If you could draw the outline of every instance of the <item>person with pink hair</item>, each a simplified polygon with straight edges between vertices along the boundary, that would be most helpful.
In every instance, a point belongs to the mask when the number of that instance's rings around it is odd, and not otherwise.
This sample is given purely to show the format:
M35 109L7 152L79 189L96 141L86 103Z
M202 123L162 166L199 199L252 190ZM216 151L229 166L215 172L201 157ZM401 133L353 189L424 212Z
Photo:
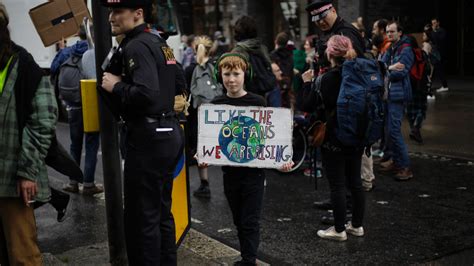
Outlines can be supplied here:
M327 123L325 138L321 147L323 160L323 166L329 181L331 202L333 206L334 225L325 230L319 230L317 233L321 238L339 241L343 241L347 240L347 233L360 237L364 235L364 230L362 226L365 206L365 197L362 185L361 176L361 161L363 150L362 148L344 146L336 137L336 131L338 127L336 108L336 104L339 93L342 80L341 72L342 70L342 65L345 60L352 60L357 56L350 39L341 35L334 35L328 41L325 53L330 63L330 69L316 79L316 86L310 86L314 76L313 70L309 70L303 74L305 92L303 107L306 112L317 112L322 121ZM349 188L352 196L352 221L346 225L346 188Z

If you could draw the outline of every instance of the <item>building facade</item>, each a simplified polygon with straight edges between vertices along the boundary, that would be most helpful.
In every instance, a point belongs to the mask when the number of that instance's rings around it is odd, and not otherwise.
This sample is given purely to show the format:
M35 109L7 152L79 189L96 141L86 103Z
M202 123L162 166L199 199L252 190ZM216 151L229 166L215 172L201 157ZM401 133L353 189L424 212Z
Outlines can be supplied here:
M462 76L474 76L474 68L467 66L474 58L474 38L473 34L474 16L470 16L474 11L474 1L462 0L443 1L435 0L335 0L334 4L340 16L349 22L355 21L359 16L363 17L366 29L370 33L374 21L381 18L400 21L405 27L405 33L414 33L421 32L426 24L430 23L432 18L437 17L441 20L441 26L447 30L449 41L449 56L448 61L450 74ZM307 35L313 33L314 29L305 10L308 0L192 0L175 0L183 34L207 34L211 36L217 30L223 31L231 43L233 39L233 25L238 18L243 15L249 15L256 19L260 36L271 50L273 46L273 39L278 32L285 31L290 33L298 47Z

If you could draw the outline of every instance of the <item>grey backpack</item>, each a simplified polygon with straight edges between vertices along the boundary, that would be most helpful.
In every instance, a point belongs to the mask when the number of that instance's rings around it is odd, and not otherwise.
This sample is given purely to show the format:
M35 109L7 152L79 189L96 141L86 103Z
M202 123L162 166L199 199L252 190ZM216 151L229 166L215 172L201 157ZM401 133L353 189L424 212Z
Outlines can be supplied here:
M223 94L223 88L221 84L215 80L213 75L214 67L210 62L207 62L205 67L198 65L195 67L191 81L191 85L190 90L193 100L193 107L196 108L203 103L208 103L212 101L215 97Z
M81 103L80 80L84 78L82 67L82 56L71 55L60 67L58 78L58 86L60 95L63 100L69 103Z

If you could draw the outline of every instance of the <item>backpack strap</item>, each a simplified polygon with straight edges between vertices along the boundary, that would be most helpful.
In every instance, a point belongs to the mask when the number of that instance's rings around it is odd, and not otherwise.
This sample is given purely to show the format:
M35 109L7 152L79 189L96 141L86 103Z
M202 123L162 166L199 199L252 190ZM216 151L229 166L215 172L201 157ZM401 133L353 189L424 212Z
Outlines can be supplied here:
M318 112L320 110L325 110L325 107L322 94L321 89L322 78L324 74L320 74L322 75L317 76L316 80L315 80L313 89L314 89L317 94L317 95L320 99L320 103L317 108Z
M82 78L84 77L83 70L82 59L82 55L79 55L71 54L69 58L65 61L63 62L59 68L57 75L59 78L59 74L61 71L61 67L66 66L73 67L77 67L81 75L81 79Z
M332 112L328 113L324 104L324 100L321 89L322 79L325 74L325 73L318 75L314 83L313 84L313 89L314 89L316 93L320 103L317 107L316 109L316 113L320 113L324 115L325 124L327 121L328 123L329 118L333 116L334 116L336 111L334 109Z
M408 43L404 43L398 47L397 52L399 55L403 49L407 47L411 47L412 46Z

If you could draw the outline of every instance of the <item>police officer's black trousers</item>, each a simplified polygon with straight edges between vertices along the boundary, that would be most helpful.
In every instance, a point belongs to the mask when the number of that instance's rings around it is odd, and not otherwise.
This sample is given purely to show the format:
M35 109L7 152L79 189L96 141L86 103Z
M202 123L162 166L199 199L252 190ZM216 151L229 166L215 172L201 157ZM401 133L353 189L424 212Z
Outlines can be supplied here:
M260 218L263 200L264 190L264 182L265 178L263 174L252 175L248 175L236 172L237 173L224 173L224 192L232 212L234 224L237 228L242 258L243 262L255 265L260 238Z
M125 208L124 212L126 245L129 265L176 265L175 225L171 210L171 199L173 175L174 169L183 149L183 134L177 120L142 124L135 124L128 126L126 144L126 156L124 174L124 197ZM156 128L172 128L172 131L164 132L157 132Z

